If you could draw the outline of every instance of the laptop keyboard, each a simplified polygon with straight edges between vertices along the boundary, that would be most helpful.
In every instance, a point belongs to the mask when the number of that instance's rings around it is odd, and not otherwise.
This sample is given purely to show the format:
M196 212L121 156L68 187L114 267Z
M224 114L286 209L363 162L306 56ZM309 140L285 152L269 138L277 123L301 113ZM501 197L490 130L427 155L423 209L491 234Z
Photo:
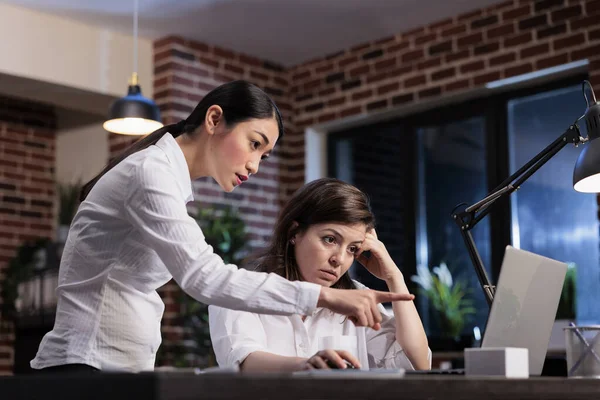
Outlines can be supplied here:
M406 375L464 375L466 371L462 368L454 368L450 369L442 369L422 370L406 371Z

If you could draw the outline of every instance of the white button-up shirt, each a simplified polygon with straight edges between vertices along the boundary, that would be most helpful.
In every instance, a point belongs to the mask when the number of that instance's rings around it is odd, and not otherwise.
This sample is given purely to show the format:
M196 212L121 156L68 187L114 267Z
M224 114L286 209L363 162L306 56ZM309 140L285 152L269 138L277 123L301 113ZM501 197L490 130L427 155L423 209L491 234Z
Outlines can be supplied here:
M358 327L344 316L322 308L317 309L314 313L309 313L304 319L299 315L284 316L268 315L232 310L209 305L209 323L211 339L217 362L220 367L230 367L241 364L248 355L256 351L267 352L283 356L309 358L319 351L319 338L331 336L357 336L357 355L362 369L399 368L414 370L413 366L395 337L396 327L394 315L380 304L379 309L382 315L381 329L377 331L364 327ZM364 285L354 282L359 289L366 289ZM429 351L429 359L431 367L431 351Z
M190 295L200 301L234 309L281 314L311 313L315 310L321 286L303 282L291 282L274 274L256 273L225 264L206 242L197 222L188 215L186 203L193 200L189 170L182 151L172 135L167 133L157 143L123 160L100 179L80 206L73 221L61 260L57 292L58 302L54 328L43 339L31 366L36 369L69 363L81 363L105 370L141 371L153 369L157 350L161 342L160 323L165 306L156 290L173 278Z

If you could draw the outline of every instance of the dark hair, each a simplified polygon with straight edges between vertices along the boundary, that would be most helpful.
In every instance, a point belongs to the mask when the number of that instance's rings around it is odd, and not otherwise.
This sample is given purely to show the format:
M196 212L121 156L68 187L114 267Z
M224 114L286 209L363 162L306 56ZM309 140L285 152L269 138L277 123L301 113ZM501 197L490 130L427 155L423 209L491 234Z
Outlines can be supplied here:
M290 240L297 232L304 232L313 225L321 223L332 223L353 224L362 223L372 229L375 225L375 219L371 210L368 197L364 193L354 186L334 178L322 178L307 184L295 193L280 212L271 242L268 247L251 262L256 270L275 273L292 281L303 279L297 265L293 249L290 249ZM355 288L347 272L331 287L345 289L351 289ZM294 229L295 221L298 225Z
M84 185L80 193L80 201L83 201L99 179L117 164L127 157L154 144L167 132L177 137L183 134L193 134L204 122L207 110L213 105L219 105L223 111L223 119L226 125L231 128L238 123L253 119L275 118L278 124L279 138L283 138L284 130L281 114L275 103L263 90L248 82L242 80L238 80L221 85L205 95L192 112L186 119L174 124L167 125L158 129L150 134L134 143L118 155L111 159L105 168L95 177Z

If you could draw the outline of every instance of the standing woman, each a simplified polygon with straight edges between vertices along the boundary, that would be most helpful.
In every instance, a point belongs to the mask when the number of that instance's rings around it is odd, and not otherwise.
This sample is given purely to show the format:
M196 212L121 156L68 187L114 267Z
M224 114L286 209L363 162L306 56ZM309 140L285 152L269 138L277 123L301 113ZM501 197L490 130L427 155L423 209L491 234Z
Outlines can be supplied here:
M54 328L42 340L36 356L31 362L31 368L58 371L85 370L140 371L153 369L157 350L161 342L160 324L165 306L156 290L173 278L185 292L199 301L227 308L271 314L309 314L320 306L348 316L358 325L378 328L382 317L376 303L398 300L411 300L414 296L371 291L350 291L333 289L306 282L291 282L275 274L253 272L226 265L205 241L201 229L187 211L186 203L193 200L191 180L211 176L225 192L230 192L258 171L260 161L268 157L283 132L281 116L274 102L258 87L243 81L235 81L218 87L206 95L187 119L160 129L138 141L109 163L102 172L83 187L80 206L72 223L61 261L57 291L58 301Z

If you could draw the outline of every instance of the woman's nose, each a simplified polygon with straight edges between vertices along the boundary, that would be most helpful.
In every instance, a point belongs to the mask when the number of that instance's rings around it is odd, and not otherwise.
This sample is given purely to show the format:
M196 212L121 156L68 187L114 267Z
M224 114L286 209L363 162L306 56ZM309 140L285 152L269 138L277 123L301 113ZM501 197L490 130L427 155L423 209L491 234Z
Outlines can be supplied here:
M251 161L246 164L246 168L249 174L256 174L258 171L259 162L253 162Z
M343 252L340 252L340 253L332 255L330 258L330 262L332 266L337 267L343 264L344 260L344 256Z

